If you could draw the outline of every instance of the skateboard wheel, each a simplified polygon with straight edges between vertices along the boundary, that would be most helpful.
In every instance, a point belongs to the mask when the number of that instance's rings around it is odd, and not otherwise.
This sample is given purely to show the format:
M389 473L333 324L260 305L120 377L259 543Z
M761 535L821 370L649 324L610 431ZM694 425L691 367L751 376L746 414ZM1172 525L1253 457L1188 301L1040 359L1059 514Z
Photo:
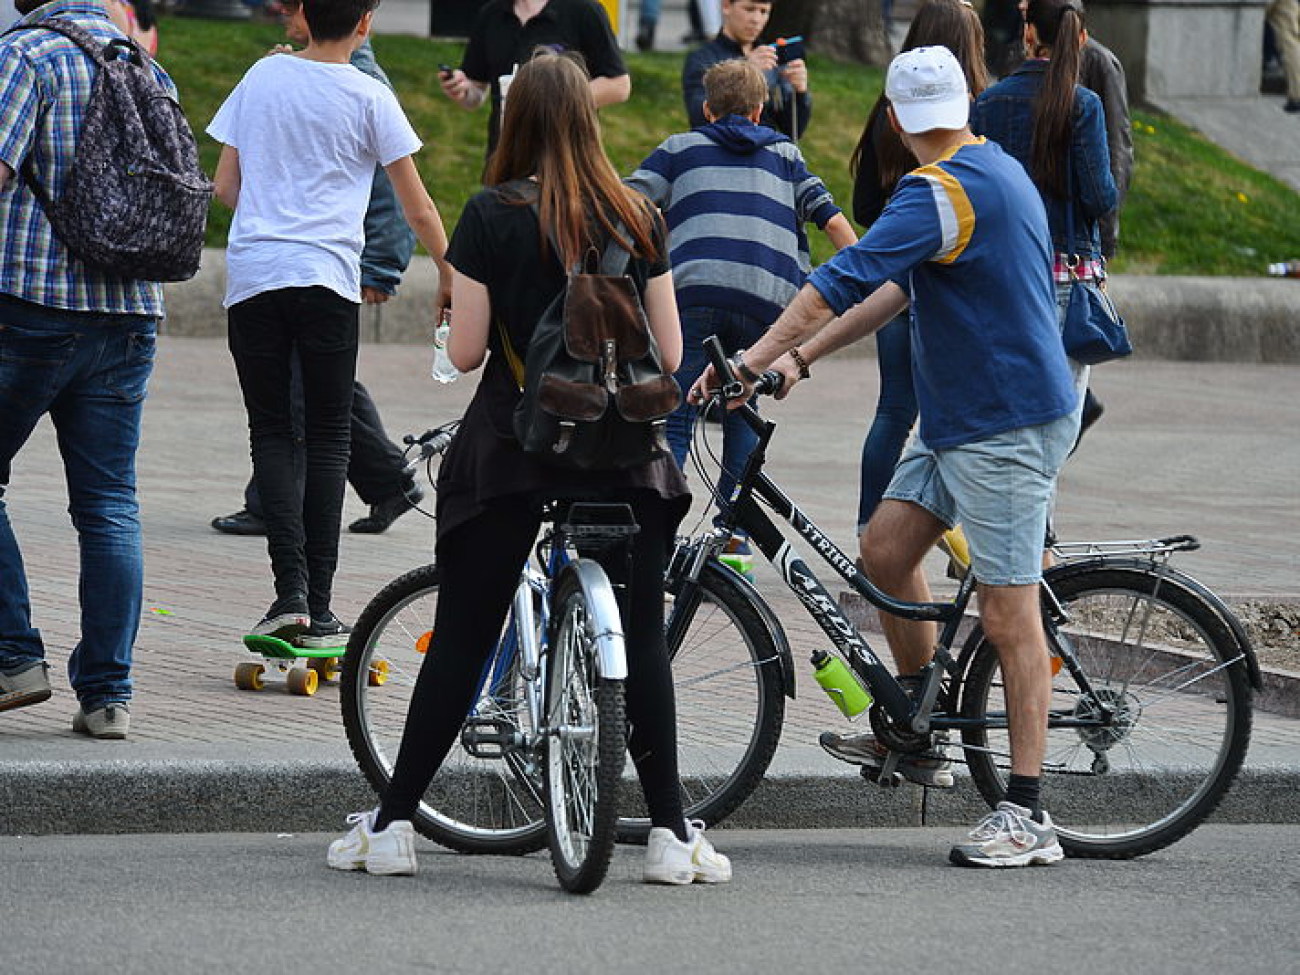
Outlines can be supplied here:
M377 687L385 684L389 676L390 666L388 661L384 659L372 661L367 674L367 682L369 686Z
M290 693L301 696L313 696L318 688L318 674L315 669L306 668L293 668L287 672L287 685Z
M313 658L308 661L308 667L316 672L320 681L327 682L336 679L341 669L337 658Z
M235 670L234 679L236 687L242 690L261 691L264 687L263 675L265 671L264 665L254 662L246 662L238 665Z

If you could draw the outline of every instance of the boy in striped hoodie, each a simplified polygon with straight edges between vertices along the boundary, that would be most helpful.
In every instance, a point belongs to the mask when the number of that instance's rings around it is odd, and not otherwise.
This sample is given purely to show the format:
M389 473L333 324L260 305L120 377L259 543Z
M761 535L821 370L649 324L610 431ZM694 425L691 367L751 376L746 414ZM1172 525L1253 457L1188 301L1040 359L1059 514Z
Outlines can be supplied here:
M670 254L685 348L676 378L685 395L708 364L701 343L715 333L730 356L760 338L802 286L812 264L804 224L814 223L838 250L857 242L855 233L820 178L809 172L799 148L782 133L758 124L768 89L762 74L744 58L715 64L705 75L705 126L667 138L627 181L663 209L670 234ZM728 413L723 422L723 470L717 488L726 498L757 437L737 415ZM686 465L694 407L684 404L668 421L668 440L679 465ZM751 558L745 539L733 538L725 561L749 576Z

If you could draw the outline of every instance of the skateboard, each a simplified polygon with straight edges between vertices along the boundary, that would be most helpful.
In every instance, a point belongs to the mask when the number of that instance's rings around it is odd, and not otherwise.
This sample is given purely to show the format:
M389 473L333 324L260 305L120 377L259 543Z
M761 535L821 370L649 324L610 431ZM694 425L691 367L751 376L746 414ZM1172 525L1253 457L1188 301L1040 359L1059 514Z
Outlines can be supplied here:
M275 680L283 679L290 693L301 696L314 695L321 681L328 681L336 677L340 670L339 659L347 649L345 645L327 648L303 648L273 636L245 635L242 642L249 651L263 658L263 662L251 661L239 664L235 669L234 681L239 690L264 690L268 678Z

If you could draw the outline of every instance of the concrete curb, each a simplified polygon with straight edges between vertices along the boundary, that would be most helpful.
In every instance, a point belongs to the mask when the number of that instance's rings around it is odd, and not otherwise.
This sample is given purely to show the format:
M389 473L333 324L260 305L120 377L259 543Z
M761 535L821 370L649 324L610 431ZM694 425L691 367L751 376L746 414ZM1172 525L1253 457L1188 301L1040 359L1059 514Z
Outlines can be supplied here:
M341 830L346 814L375 805L375 796L353 764L341 761L312 762L186 761L124 762L0 762L0 835L179 832L300 832ZM771 775L723 826L738 828L848 828L970 824L987 809L968 779L961 777L953 790L925 790L908 784L896 789L880 789L849 770L840 774ZM1245 769L1212 819L1222 823L1300 823L1300 768ZM1052 792L1062 807L1104 810L1109 817L1123 816L1126 809L1140 810L1141 794L1119 776L1099 788L1086 780L1052 779Z
M1190 361L1300 364L1300 282L1286 279L1116 275L1111 278L1111 292L1130 329L1137 355L1145 358ZM380 306L362 308L362 339L374 342L424 342L430 337L433 302L438 278L431 259L418 256L407 273L398 298ZM225 250L207 249L199 275L187 282L165 286L168 317L163 332L180 336L224 336L225 318L221 305L225 284ZM851 347L845 354L873 354L874 343L864 342Z

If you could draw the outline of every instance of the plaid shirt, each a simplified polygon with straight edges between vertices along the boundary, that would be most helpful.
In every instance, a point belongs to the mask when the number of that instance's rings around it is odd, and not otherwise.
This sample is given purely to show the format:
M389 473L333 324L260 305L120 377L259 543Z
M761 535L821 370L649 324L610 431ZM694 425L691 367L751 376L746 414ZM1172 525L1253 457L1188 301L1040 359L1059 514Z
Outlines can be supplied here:
M0 158L16 175L0 191L0 292L40 305L74 311L161 316L163 312L161 284L109 276L87 268L62 245L20 173L24 160L31 156L37 180L51 198L58 199L72 162L85 109L96 74L95 63L69 39L46 30L24 30L0 38ZM108 18L103 6L93 0L54 0L18 22L24 24L55 16L74 20L103 42L122 35ZM158 65L152 65L161 82L174 93L174 85Z

